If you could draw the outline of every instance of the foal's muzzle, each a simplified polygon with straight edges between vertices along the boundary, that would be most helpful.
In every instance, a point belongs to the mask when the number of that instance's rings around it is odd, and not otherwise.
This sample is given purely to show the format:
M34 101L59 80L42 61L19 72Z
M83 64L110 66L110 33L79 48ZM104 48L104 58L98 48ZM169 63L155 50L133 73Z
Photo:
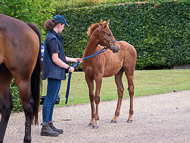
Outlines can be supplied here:
M114 53L115 53L119 52L120 48L121 47L117 44L112 44L114 45L110 45L110 47L113 52Z

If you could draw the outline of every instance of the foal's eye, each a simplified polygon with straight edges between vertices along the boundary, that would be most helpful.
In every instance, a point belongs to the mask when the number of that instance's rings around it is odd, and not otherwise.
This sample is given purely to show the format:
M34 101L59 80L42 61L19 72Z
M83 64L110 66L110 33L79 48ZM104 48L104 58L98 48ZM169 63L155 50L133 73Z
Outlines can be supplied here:
M111 36L111 33L107 33L108 36Z

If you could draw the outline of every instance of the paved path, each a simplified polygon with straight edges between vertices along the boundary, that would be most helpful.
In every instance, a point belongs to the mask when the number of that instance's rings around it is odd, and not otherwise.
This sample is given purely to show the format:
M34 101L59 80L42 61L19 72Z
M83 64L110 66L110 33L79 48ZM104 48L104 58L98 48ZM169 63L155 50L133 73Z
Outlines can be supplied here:
M42 143L110 143L176 143L190 143L190 90L185 91L177 92L149 96L139 97L134 97L134 108L133 123L127 123L128 112L129 108L129 99L124 99L122 104L121 113L116 124L111 124L110 121L114 114L117 102L116 100L111 101L107 102L101 102L99 107L100 123L99 121L100 126L99 129L92 129L87 126L90 120L90 104L85 104L77 105L66 107L56 107L54 114L54 125L64 130L64 133L58 137L44 137L40 136L41 126L32 126L32 142L35 143L39 142ZM17 113L11 115L6 133L4 143L22 143L24 135L24 122L25 118L23 113ZM39 117L39 122L41 122L41 112L40 110Z

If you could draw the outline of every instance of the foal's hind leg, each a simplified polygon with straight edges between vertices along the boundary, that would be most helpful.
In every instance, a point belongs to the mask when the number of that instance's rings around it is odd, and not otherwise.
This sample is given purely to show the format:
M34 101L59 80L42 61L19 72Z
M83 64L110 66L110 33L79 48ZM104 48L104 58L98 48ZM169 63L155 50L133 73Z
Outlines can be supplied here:
M117 118L120 114L120 110L122 102L123 95L124 89L122 81L123 69L123 67L115 76L115 82L117 86L118 98L117 107L115 113L115 115L111 121L111 123L116 123L117 122Z
M0 125L0 143L2 143L4 138L5 133L7 126L10 115L13 105L11 98L10 91L10 84L12 77L10 73L5 67L5 66L0 65L0 97L1 113L2 115Z
M95 115L96 115L94 102L95 98L94 93L94 80L86 75L85 74L85 78L88 85L89 91L89 96L91 104L91 120L89 124L89 126L93 126L95 121Z
M129 123L130 123L134 120L132 120L132 116L134 112L133 107L133 102L134 90L134 86L133 82L134 78L134 70L129 70L125 71L125 73L127 77L128 83L128 87L130 99L130 106L129 113L129 117L127 121Z

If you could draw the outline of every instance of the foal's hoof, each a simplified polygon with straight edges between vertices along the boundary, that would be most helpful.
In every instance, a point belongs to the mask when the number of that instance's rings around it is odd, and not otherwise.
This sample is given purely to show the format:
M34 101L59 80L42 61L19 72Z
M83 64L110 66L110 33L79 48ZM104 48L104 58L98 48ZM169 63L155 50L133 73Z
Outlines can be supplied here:
M111 120L110 124L111 123L116 123L118 121L114 120Z
M93 129L98 129L100 127L97 125L93 125Z
M127 121L128 123L132 123L134 121L132 119L128 119Z
M93 123L89 123L88 127L89 126L93 126L94 124Z

